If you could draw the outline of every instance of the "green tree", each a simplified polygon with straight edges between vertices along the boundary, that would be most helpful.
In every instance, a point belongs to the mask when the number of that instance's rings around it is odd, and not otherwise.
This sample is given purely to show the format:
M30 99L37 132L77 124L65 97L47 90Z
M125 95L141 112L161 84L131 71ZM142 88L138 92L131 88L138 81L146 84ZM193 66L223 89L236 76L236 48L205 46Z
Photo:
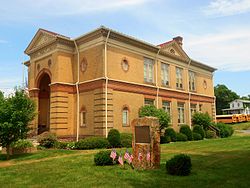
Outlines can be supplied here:
M35 105L33 101L26 95L24 91L20 89L16 89L15 94L7 98L2 98L0 104L0 146L5 147L6 147L7 155L7 159L9 159L10 149L10 145L20 139L23 139L27 137L27 134L29 130L28 123L34 119L35 115Z
M216 108L217 114L222 114L222 109L229 108L229 103L236 99L239 99L239 95L238 95L234 92L229 89L224 85L221 85L219 84L214 87L214 90L216 98Z
M204 130L208 130L209 126L212 125L212 119L208 113L207 112L205 113L197 112L193 114L192 117L192 125L195 125L193 126L197 125L202 126Z
M147 106L142 106L139 111L139 117L143 117L148 116L157 117L159 120L160 128L161 130L168 127L168 124L170 120L170 118L167 112L166 112L162 109L157 109L155 106L151 105L145 105Z

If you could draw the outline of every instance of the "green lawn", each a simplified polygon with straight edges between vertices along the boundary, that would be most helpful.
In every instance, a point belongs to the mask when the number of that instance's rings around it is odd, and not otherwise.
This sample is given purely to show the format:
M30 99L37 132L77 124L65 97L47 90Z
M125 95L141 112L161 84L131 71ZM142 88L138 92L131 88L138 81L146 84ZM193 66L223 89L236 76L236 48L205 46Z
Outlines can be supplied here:
M250 130L250 122L243 122L245 123L240 123L230 125L232 126L234 130Z
M250 136L234 136L230 138L187 142L182 142L161 145L162 152L161 157L161 168L156 170L139 171L133 170L128 167L124 170L119 166L107 166L103 167L95 166L93 162L94 154L98 150L92 151L68 151L56 150L42 151L38 153L11 160L9 166L2 165L7 162L0 159L0 186L3 187L186 187L184 188L193 187L224 187L250 187ZM179 177L166 174L165 165L166 160L179 153L184 153L191 156L193 167L191 175L186 177Z

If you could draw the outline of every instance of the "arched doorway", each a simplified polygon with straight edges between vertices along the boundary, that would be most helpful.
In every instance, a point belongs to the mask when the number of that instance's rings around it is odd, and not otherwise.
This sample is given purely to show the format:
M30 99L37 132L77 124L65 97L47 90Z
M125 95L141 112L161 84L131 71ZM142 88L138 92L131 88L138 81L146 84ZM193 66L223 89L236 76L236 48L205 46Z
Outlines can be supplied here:
M49 131L50 127L50 86L49 86L51 82L50 76L46 73L44 73L40 76L39 86L39 93L38 110L39 114L38 115L38 134L40 134L46 131Z

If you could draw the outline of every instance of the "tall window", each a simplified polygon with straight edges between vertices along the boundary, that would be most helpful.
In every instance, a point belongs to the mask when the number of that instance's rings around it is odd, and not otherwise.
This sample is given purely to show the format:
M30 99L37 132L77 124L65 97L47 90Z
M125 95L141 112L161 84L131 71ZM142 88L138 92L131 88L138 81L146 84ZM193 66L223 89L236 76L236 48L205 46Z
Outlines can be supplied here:
M147 105L154 105L154 100L152 99L144 99L144 103L145 107Z
M199 112L202 112L202 104L199 104Z
M189 71L189 90L191 91L195 91L196 90L195 81L195 73L191 71Z
M180 124L184 124L185 122L185 118L184 120L185 115L184 114L185 110L184 109L184 103L178 103L177 107L178 105L178 123Z
M171 115L172 117L171 110L171 103L168 101L163 101L162 104L162 108L163 108L165 112L167 112L170 118L170 123L172 120Z
M195 112L196 114L197 109L196 111L196 106L198 105L195 104L191 104L190 107L191 114L192 116Z
M81 111L81 121L80 125L81 127L85 127L86 125L86 111L84 110L85 111Z
M129 111L127 107L124 107L122 111L122 122L123 126L129 126Z
M162 63L161 64L161 74L162 84L168 86L169 86L169 65Z
M183 69L181 68L176 67L176 88L182 89L183 87Z
M145 82L149 82L152 83L153 81L153 64L154 64L152 59L146 58L144 58L144 80Z

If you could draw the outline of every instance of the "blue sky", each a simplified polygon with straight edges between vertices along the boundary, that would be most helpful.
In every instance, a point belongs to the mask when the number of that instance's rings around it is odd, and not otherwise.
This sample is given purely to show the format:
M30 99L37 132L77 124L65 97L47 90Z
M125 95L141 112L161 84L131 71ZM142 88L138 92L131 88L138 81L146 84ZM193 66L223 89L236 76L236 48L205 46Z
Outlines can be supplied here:
M0 89L6 91L22 83L22 67L21 62L28 59L28 58L23 52L31 40L35 33L40 28L44 28L73 38L90 31L102 25L146 41L156 45L170 40L177 35L184 37L184 49L188 54L192 58L214 67L219 68L214 77L214 84L224 84L240 95L245 95L250 94L249 80L250 76L250 0L204 0L200 1L194 0L118 0L114 1L98 0L45 0L41 1L25 0L9 0L0 2Z

